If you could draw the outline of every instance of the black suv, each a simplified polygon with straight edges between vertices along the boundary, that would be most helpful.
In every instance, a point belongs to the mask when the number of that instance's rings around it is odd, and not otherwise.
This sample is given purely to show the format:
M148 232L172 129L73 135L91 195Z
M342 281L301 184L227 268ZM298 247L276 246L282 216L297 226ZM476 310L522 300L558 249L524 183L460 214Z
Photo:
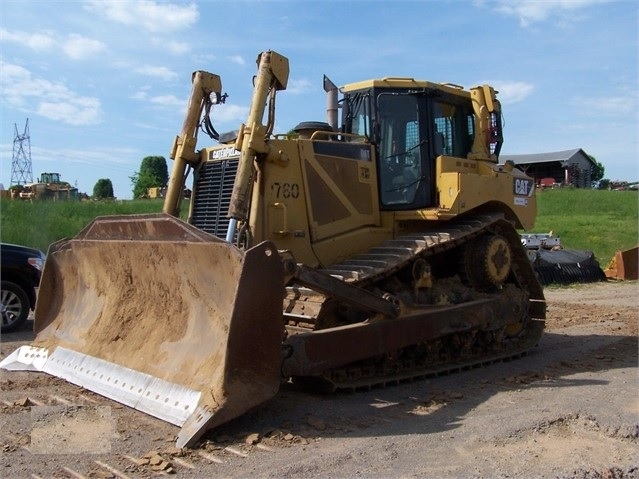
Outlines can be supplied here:
M12 244L0 243L1 255L0 261L1 269L0 277L1 281L0 299L1 327L1 333L13 331L22 326L29 316L29 311L35 309L36 289L39 284L42 270L46 257L44 253L40 250Z

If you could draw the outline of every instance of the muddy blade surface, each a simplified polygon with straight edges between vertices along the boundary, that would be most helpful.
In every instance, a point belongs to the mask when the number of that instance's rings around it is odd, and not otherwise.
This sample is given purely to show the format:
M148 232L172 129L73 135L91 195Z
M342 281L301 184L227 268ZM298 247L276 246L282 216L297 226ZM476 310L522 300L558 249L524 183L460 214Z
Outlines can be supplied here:
M273 244L264 242L245 252L167 215L140 215L142 216L98 219L75 238L52 245L43 275L35 317L36 351L46 356L44 371L183 427L177 440L179 446L191 445L208 429L232 419L276 394L280 379L280 350L283 331L281 312L283 273L281 260Z

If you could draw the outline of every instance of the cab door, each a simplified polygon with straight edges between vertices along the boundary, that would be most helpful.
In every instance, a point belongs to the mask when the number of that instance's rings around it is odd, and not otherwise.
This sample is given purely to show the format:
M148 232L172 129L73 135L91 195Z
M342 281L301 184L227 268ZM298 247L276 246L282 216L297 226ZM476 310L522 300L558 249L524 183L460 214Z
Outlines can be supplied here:
M399 210L410 210L428 207L434 205L434 164L433 131L426 126L432 123L427 106L429 101L426 95L409 93L383 92L376 97L378 118L377 126L378 143L378 172L381 209L388 211Z

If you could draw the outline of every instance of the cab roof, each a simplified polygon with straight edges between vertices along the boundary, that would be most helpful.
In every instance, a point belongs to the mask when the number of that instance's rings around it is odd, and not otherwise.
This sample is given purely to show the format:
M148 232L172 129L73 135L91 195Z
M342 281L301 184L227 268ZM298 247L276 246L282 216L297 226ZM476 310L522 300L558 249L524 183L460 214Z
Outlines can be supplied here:
M348 84L340 88L342 93L366 90L373 88L419 89L430 89L443 91L450 94L455 95L470 97L470 92L466 90L461 86L449 83L437 83L421 80L416 80L412 78L396 77L386 77L379 79L372 79Z

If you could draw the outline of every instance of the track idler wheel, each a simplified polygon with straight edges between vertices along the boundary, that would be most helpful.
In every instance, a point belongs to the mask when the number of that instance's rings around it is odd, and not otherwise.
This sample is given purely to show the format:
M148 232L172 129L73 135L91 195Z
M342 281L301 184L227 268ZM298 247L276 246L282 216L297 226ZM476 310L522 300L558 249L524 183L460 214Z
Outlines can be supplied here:
M506 238L497 234L487 234L482 236L466 246L462 259L462 275L470 285L481 289L490 289L503 284L509 276L512 262L512 256L510 247Z

